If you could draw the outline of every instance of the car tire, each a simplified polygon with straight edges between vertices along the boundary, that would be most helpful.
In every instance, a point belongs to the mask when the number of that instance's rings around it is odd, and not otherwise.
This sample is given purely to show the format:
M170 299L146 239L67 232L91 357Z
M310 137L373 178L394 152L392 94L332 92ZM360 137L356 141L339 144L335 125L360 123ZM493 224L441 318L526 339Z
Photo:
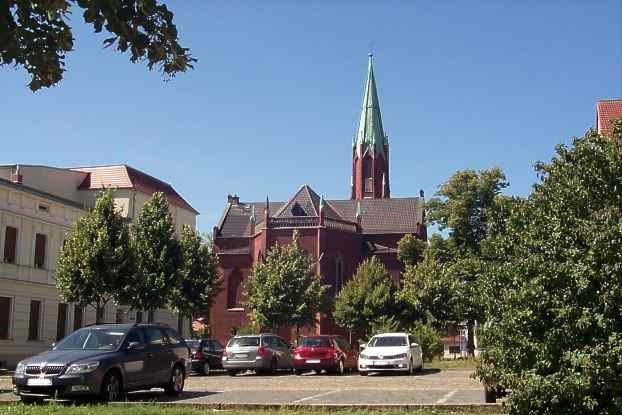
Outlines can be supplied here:
M119 374L115 372L108 372L105 376L102 385L100 395L102 401L107 402L114 402L122 400L123 396L123 386L121 378Z
M417 373L421 373L423 371L424 367L423 359L422 358L421 365L416 368L415 367L415 372Z
M362 376L368 376L368 372L364 371L359 371L359 375Z
M304 373L303 372L302 370L294 369L293 372L296 376L300 376Z
M344 375L345 371L345 367L344 362L341 358L337 363L335 368L333 368L331 372L333 375L340 376Z
M183 370L180 365L175 365L172 370L169 382L165 387L165 391L167 395L172 396L178 396L182 394L185 384L185 375Z
M26 396L20 396L20 399L23 404L28 405L40 405L44 403L44 401L42 398Z
M208 376L210 375L211 369L209 363L207 361L203 363L202 370L203 375Z
M238 373L238 371L236 370L229 369L231 370L227 370L227 374L232 377L236 376Z

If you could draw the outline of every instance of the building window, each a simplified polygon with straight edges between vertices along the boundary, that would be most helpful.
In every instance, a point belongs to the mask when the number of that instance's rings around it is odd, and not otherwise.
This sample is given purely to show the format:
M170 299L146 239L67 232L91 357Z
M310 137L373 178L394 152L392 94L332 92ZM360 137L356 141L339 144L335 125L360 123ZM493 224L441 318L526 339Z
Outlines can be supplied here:
M8 226L7 225L5 233L4 256L4 262L11 263L16 263L17 234L18 234L17 228Z
M227 291L227 308L230 309L238 308L240 301L240 293L242 280L242 276L239 269L235 269L229 276L228 280Z
M40 340L40 331L41 311L42 307L41 301L37 300L31 300L30 305L29 327L28 336L28 340Z
M154 317L154 312L153 310L149 310L148 315L148 323L154 323L155 318Z
M40 204L38 206L39 211L47 213L49 213L49 207L48 205Z
M337 257L335 260L335 289L336 293L339 293L343 286L343 261L341 257Z
M44 234L37 233L35 237L35 253L34 264L35 268L44 268L45 264L46 254L46 248L47 236Z
M0 297L0 339L10 339L11 310L12 302L12 298L8 297Z
M68 309L68 305L64 303L58 303L57 330L56 340L58 341L65 337L66 333L67 325Z
M73 329L76 330L80 329L83 325L83 309L80 305L75 305L74 308L74 322Z
M136 311L135 322L138 323L142 323L143 319L143 315L142 311Z

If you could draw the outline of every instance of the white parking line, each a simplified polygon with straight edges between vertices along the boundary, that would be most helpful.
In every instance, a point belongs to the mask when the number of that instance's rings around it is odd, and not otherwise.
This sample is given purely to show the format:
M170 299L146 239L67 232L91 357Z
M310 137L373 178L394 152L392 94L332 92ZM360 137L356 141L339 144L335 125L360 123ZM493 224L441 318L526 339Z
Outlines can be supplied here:
M303 398L292 402L293 403L301 403L310 400L322 397L335 393L339 392L339 390L334 390L336 391L331 391Z
M444 404L455 395L458 391L459 390L453 390L444 395L443 397L436 402L436 404Z

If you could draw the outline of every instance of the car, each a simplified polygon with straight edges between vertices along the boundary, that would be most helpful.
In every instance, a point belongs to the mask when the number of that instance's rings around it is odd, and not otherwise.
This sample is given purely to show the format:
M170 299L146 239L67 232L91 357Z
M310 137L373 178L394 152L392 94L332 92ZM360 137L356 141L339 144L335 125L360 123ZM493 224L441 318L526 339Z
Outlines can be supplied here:
M186 339L185 341L191 351L191 367L193 372L201 373L206 376L210 374L212 369L222 369L222 357L224 350L224 348L218 340L212 339Z
M50 350L20 361L17 366L12 379L15 394L25 403L33 403L42 401L47 398L70 399L87 395L96 395L105 401L115 401L123 399L125 392L161 387L170 395L178 395L182 393L191 362L189 348L176 331L166 326L154 324L101 324L79 329L52 346Z
M372 372L385 372L389 371L400 372L411 374L416 371L421 371L423 368L423 356L421 347L410 334L404 333L387 333L374 336L364 347L364 350L360 353L358 361L358 371L363 377Z
M291 351L291 347L285 340L278 336L273 334L258 334L254 335L235 336L229 340L222 358L222 363L223 367L230 376L234 376L242 371L249 370L253 370L258 374L272 374L279 370L293 370L293 365Z
M301 337L300 344L293 352L293 357L294 373L299 375L306 371L314 370L317 372L324 370L330 373L341 375L347 370L355 370L357 366L357 361L358 355L343 337L336 335L321 335L317 336Z

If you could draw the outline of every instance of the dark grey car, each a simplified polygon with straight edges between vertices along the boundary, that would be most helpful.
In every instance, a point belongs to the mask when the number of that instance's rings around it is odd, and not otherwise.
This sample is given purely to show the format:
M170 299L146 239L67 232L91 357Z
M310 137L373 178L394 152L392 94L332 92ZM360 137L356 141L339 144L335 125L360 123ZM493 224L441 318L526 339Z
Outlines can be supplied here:
M293 370L293 361L291 353L291 346L280 337L273 334L260 334L258 335L236 336L229 340L222 358L222 365L229 375L233 376L244 370L253 370L260 374L262 373L271 374L278 370L284 369Z
M19 362L13 377L14 392L25 402L33 402L52 397L64 399L85 395L97 395L107 401L120 400L126 391L163 387L170 395L177 395L182 392L191 361L187 345L172 328L151 324L107 324L88 327L78 330L62 340L50 350Z

